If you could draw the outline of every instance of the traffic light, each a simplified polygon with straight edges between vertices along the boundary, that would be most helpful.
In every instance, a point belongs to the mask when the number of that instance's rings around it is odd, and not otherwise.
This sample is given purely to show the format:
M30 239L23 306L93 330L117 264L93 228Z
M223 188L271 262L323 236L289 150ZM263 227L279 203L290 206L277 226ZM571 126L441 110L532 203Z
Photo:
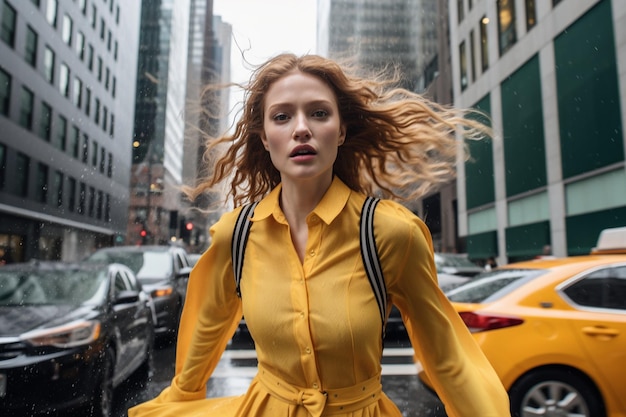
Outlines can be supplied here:
M147 239L148 233L146 229L144 228L142 228L140 232L141 240L142 244L146 244L147 243Z
M180 222L180 238L185 242L188 244L190 243L191 233L193 229L193 223L190 221L188 221L184 218L182 218Z

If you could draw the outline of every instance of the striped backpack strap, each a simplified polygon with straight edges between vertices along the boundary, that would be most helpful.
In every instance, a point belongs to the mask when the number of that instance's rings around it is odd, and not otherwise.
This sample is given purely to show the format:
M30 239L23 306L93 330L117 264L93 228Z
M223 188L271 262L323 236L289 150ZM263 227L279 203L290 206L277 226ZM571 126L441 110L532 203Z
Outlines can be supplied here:
M380 199L372 197L367 197L362 208L360 224L360 242L363 264L379 307L384 337L386 320L387 302L387 297L386 286L376 246L374 235L374 215L375 209Z
M250 230L252 223L250 219L258 202L245 205L238 216L234 229L231 246L231 252L237 295L241 298L240 286L245 250Z

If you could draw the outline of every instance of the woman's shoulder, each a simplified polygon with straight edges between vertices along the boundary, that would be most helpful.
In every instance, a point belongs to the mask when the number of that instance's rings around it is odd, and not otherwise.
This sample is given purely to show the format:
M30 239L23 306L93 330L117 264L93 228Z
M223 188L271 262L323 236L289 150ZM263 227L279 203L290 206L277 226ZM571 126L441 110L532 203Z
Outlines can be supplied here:
M221 240L226 240L231 241L238 218L244 207L240 206L233 209L229 211L224 212L220 217L218 221L211 225L210 230L213 243L216 239Z
M374 217L374 230L378 246L393 242L394 246L398 244L408 244L409 240L417 238L423 240L424 236L430 237L430 233L424 221L408 208L400 203L395 201L382 199L377 206Z

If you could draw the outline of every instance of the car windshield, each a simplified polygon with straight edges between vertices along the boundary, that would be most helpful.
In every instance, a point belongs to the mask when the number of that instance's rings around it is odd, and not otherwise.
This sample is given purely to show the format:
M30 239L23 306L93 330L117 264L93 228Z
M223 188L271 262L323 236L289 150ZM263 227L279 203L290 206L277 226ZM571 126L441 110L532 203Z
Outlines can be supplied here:
M462 303L486 303L494 301L509 293L524 284L548 272L547 270L527 269L504 269L480 274L470 281L446 293L446 295L450 301Z
M114 263L120 263L128 266L142 283L147 283L159 281L167 278L171 276L173 267L170 255L165 251L153 251L148 250L144 251L108 251L96 252L88 258L92 261L102 261Z
M81 270L66 270L0 270L0 306L63 305L97 304L103 297L107 289L107 274L105 269Z
M465 267L476 268L479 267L466 257L459 255L447 255L435 254L435 261L438 267Z

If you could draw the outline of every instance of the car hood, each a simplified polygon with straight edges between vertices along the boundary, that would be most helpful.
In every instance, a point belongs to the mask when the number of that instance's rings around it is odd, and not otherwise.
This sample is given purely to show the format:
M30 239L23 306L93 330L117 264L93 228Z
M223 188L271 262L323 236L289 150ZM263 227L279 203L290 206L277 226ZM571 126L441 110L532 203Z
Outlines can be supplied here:
M8 307L4 306L0 307L0 333L0 337L16 337L26 332L40 328L53 327L79 319L84 318L91 318L97 314L96 309L91 306L51 305L45 305L41 306L14 306Z

